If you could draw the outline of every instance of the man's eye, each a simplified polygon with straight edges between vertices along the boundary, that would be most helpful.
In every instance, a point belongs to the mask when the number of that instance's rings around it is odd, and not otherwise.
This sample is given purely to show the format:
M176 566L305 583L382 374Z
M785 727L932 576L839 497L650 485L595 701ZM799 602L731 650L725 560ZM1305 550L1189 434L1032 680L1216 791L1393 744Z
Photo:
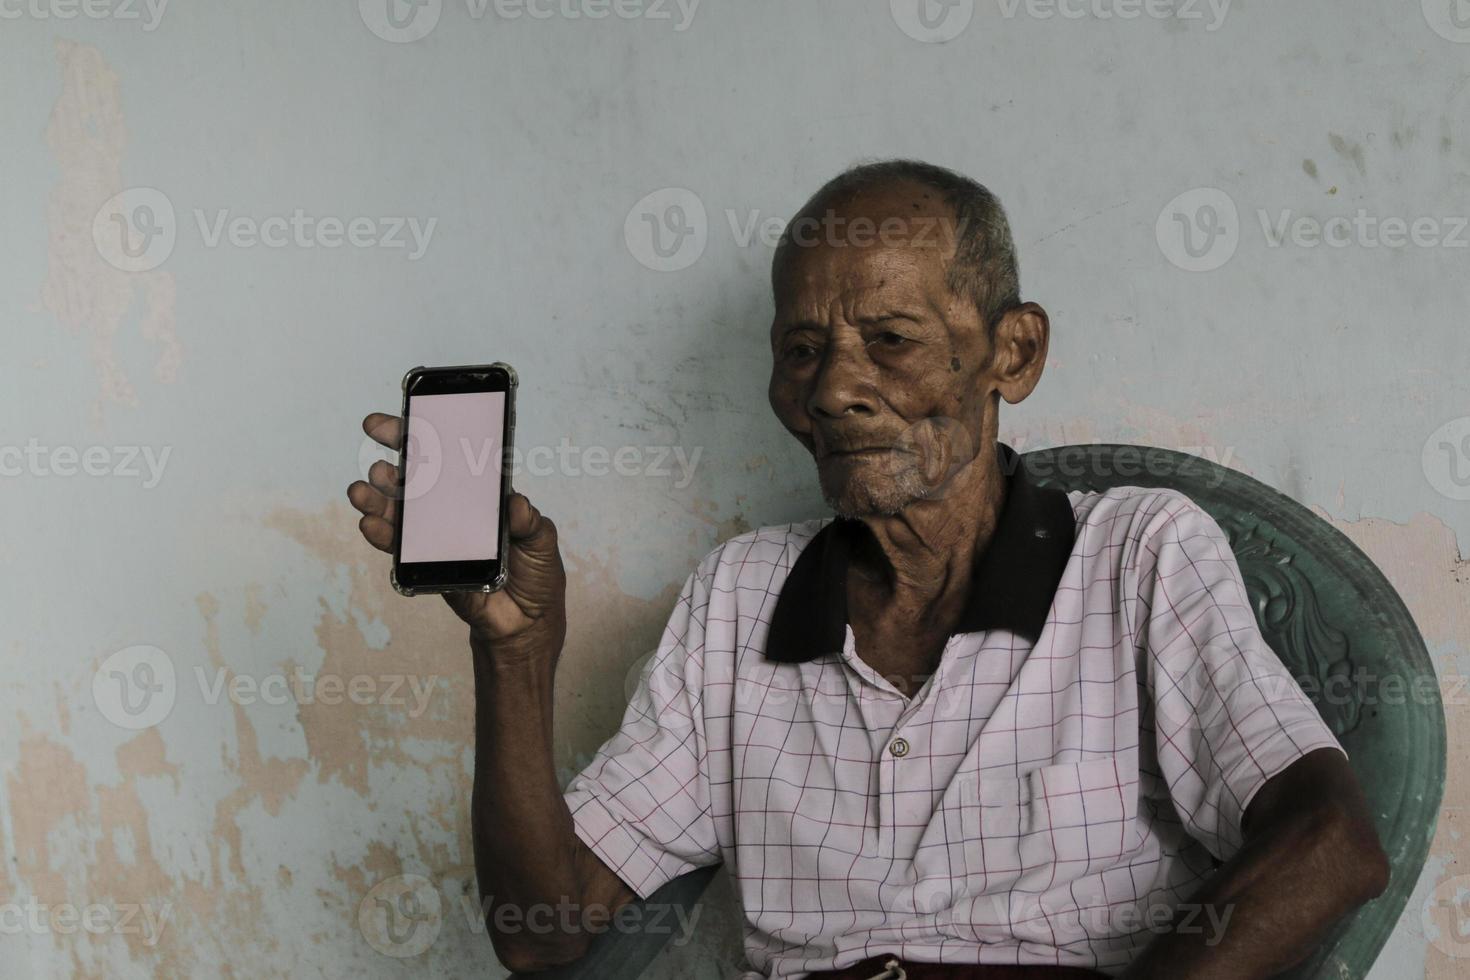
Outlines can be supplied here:
M877 335L874 339L884 347L893 348L898 348L909 342L908 338L900 334L890 331L886 331Z
M794 344L787 348L786 355L788 359L798 361L808 359L817 354L817 349L813 345L807 344Z

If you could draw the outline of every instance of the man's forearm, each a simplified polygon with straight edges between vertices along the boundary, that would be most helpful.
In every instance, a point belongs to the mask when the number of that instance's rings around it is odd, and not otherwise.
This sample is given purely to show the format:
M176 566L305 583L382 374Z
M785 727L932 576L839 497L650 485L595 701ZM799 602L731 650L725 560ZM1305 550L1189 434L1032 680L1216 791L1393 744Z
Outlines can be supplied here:
M1272 794L1262 793L1259 825L1242 846L1181 909L1168 929L1154 939L1123 976L1129 980L1249 980L1274 976L1311 955L1333 923L1386 888L1388 870L1386 860L1358 799L1341 786L1346 763L1329 749L1327 754L1314 753L1298 763Z
M537 959L558 948L565 949L566 957L550 954L553 959L571 958L582 950L585 935L579 930L568 934L559 930L566 902L579 909L583 902L575 852L580 843L556 778L552 736L553 692L556 651L540 651L544 656L496 656L480 643L472 641L476 699L474 785L472 803L472 830L477 878L491 936L508 967L535 949Z

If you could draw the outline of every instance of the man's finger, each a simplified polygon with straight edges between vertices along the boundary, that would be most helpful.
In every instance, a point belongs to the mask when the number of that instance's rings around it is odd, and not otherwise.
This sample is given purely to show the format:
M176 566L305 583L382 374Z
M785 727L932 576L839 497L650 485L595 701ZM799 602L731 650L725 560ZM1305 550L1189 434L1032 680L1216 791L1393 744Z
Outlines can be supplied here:
M508 525L509 535L512 539L524 545L532 544L533 540L542 537L548 537L550 547L555 548L555 529L550 519L544 517L525 495L518 493L513 493L510 498L508 507L509 515Z
M380 517L371 515L364 515L359 522L359 528L365 540L374 547L382 551L392 553L393 528L390 522Z
M347 496L353 507L363 515L381 517L390 522L393 520L393 500L363 481L356 481L348 487Z
M396 451L400 448L401 426L401 420L396 416L383 413L371 413L363 421L362 426L366 434L385 447Z
M391 500L397 496L398 468L384 460L378 460L368 469L368 480L374 490Z

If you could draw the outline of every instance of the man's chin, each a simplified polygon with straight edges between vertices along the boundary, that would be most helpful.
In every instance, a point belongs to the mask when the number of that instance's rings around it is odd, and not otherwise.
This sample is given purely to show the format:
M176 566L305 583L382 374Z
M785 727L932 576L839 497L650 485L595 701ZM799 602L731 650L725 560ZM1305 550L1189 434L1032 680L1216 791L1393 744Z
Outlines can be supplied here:
M871 481L859 479L850 479L832 486L826 481L822 482L823 497L838 516L843 518L860 519L866 517L892 516L900 513L910 505L928 496L928 488L919 480L897 480Z

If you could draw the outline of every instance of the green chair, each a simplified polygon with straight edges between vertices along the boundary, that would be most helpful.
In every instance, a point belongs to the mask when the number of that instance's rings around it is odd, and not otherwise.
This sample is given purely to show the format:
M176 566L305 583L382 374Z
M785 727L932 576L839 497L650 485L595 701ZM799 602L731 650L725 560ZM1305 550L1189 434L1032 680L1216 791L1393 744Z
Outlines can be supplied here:
M1067 446L1025 453L1023 463L1037 484L1068 490L1096 490L1128 485L1172 488L1181 491L1212 515L1229 537L1265 639L1291 669L1350 756L1371 804L1393 870L1387 891L1338 925L1312 957L1285 976L1295 980L1356 980L1365 976L1391 933L1420 874L1435 827L1445 782L1446 734L1436 676L1422 638L1399 596L1375 565L1341 533L1292 499L1256 480L1201 458L1154 447L1103 444ZM643 975L668 936L608 932L600 935L584 958L569 966L527 975L548 980L632 980ZM693 906L717 870L705 867L669 883L649 899L650 903Z

